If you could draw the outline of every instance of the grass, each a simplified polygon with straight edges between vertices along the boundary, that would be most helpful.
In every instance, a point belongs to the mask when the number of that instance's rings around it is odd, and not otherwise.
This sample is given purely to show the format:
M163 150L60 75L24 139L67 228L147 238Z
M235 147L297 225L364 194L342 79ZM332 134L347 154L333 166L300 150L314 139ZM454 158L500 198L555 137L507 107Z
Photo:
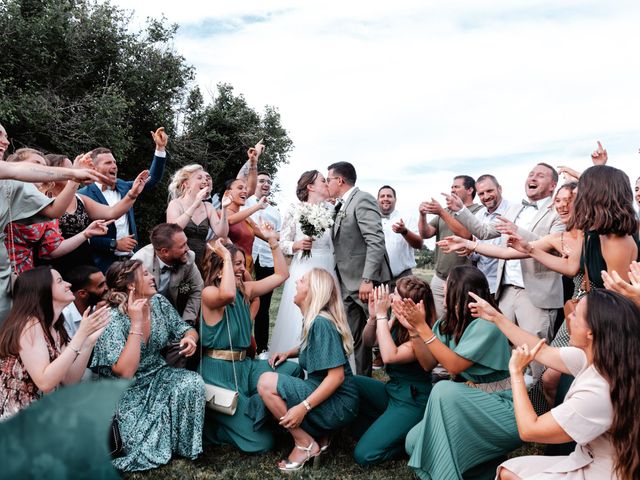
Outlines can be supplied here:
M328 453L321 457L320 467L314 469L308 466L299 473L291 474L283 474L277 470L276 464L281 458L286 458L293 446L290 436L283 432L278 439L277 447L274 451L262 454L245 454L229 446L205 446L203 454L195 461L175 457L168 465L150 471L123 475L130 480L167 479L257 480L283 478L318 480L380 480L393 478L399 480L416 478L407 464L407 459L391 461L375 467L363 468L356 464L352 456L355 443L346 430L335 435ZM282 286L274 291L270 311L272 331L282 293ZM532 455L541 454L539 446L527 444L509 456ZM416 274L428 281L433 276L433 271L417 269ZM385 375L383 370L374 372L375 377L385 381Z

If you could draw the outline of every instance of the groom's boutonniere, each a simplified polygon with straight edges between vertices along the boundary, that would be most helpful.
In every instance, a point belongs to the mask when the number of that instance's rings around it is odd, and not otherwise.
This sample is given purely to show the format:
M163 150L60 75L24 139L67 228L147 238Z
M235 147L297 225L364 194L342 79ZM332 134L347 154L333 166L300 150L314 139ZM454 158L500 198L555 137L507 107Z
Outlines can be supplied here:
M181 282L178 286L178 293L184 295L188 294L190 293L192 289L192 285L187 278L181 281Z
M346 219L346 211L342 210L340 210L337 214L337 220L341 220L340 221L344 220L345 217Z

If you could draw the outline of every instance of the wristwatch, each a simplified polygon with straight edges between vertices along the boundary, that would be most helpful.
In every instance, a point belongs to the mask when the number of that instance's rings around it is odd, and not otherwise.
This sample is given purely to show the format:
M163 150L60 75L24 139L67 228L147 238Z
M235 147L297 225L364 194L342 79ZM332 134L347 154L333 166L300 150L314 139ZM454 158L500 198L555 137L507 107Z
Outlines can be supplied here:
M362 281L363 283L367 284L371 283L371 280L368 278L363 278Z
M117 246L117 242L116 239L112 239L109 244L109 249L113 252L115 251Z

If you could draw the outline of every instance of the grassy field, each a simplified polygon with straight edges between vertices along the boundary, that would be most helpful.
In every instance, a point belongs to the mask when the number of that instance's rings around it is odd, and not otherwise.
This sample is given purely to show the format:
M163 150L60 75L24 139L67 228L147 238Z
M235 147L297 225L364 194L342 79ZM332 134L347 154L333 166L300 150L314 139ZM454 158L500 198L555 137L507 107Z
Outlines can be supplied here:
M357 480L410 479L415 478L405 459L389 462L373 468L362 468L355 463L352 457L355 442L349 437L348 432L344 431L334 437L329 451L321 457L320 467L313 469L310 465L297 474L283 474L277 470L276 463L287 456L293 446L290 436L283 432L277 443L276 450L268 453L251 455L242 453L233 448L225 446L205 446L203 454L195 461L180 459L174 459L166 466L145 473L126 474L125 478L133 480L152 479L170 479L255 480L285 478L317 480ZM270 316L272 322L271 329L275 320L282 293L282 287L273 292ZM540 453L536 446L526 446L511 455L515 456ZM428 281L433 276L433 271L421 270L415 273ZM384 381L384 371L378 371L373 374Z

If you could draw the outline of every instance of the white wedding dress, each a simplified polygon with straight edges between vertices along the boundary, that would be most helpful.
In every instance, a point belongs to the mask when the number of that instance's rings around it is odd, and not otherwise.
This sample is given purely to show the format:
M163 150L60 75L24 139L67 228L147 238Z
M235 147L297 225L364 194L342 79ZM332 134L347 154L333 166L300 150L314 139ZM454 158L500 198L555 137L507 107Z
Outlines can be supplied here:
M302 251L293 252L293 243L305 237L299 225L294 216L294 211L292 207L283 219L280 235L280 246L285 255L293 255L289 270L290 275L284 286L277 317L270 341L269 350L271 354L286 351L299 344L302 330L302 313L298 307L293 301L296 291L296 281L312 268L322 268L328 271L335 277L335 263L331 229L326 230L322 237L314 240L311 252L311 257L302 258Z

